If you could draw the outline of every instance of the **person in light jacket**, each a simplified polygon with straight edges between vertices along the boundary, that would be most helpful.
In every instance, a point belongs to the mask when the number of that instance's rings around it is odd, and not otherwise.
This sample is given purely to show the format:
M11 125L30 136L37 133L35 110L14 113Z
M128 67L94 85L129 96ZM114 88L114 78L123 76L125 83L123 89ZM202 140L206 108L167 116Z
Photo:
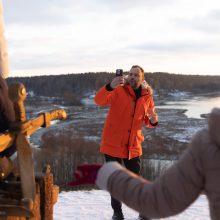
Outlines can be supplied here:
M96 181L97 185L102 189L108 190L115 198L123 202L130 207L142 213L149 218L160 218L175 215L181 212L194 202L201 193L205 193L209 201L210 215L212 220L220 220L220 109L214 108L210 115L208 128L205 128L197 133L192 139L188 148L179 160L154 182L150 182L125 169L115 162L105 164L100 168Z
M152 96L152 89L146 82L144 79L144 71L139 65L134 65L130 70L127 81L123 75L115 77L110 83L102 87L97 93L95 97L95 102L100 106L110 106L109 112L104 126L100 151L104 154L106 162L112 161L116 161L122 164L122 161L126 167L126 168L139 175L140 175L140 157L142 154L142 148L141 144L144 140L144 137L142 133L142 127L143 123L150 128L156 127L158 123L158 118L154 106L154 102ZM122 203L113 197L111 197L111 204L114 211L112 219L116 220L120 220L124 219L121 207L122 207ZM140 215L140 219L145 219L145 218Z
M11 124L15 121L15 114L12 102L10 100L8 94L8 87L5 81L5 78L7 78L9 71L8 57L6 39L5 41L4 32L4 26L3 11L2 0L0 0L0 133L5 131L9 129ZM2 152L0 152L0 157L3 156L10 156L15 150L15 146L12 146L12 147Z
M0 0L0 74L3 79L7 78L9 71L9 67L8 56L6 40L4 36L4 26L3 9L2 0Z

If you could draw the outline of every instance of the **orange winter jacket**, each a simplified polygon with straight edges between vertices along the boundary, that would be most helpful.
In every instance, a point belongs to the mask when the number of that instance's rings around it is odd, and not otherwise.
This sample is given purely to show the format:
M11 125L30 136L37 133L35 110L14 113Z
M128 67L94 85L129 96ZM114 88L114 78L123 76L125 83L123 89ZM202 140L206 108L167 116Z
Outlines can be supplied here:
M154 104L151 92L150 94L151 89L142 89L140 98L136 100L136 96L131 86L129 84L124 86L120 86L116 88L112 91L108 91L105 86L100 89L97 93L95 97L95 101L98 105L103 106L110 106L109 112L105 122L104 129L102 135L102 140L100 150L103 153L115 157L122 158L126 158L130 159L142 155L142 149L141 144L144 140L144 137L142 133L142 125L148 114L152 114L154 111ZM154 128L147 119L148 123L145 125L150 128Z

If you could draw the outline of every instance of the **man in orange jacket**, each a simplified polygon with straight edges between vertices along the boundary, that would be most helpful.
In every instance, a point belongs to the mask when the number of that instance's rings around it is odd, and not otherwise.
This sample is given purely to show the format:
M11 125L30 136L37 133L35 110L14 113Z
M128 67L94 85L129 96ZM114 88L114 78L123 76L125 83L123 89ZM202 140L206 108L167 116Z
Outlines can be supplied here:
M155 111L151 88L144 79L144 69L137 65L133 65L126 79L124 75L115 77L110 83L102 87L97 93L95 97L95 102L101 106L110 106L109 112L104 126L100 151L104 154L106 162L112 161L116 161L122 164L122 161L127 169L139 175L140 175L140 157L142 154L142 148L141 144L144 140L144 137L142 133L142 126L143 121L147 127L152 128L156 127L158 123L158 117ZM117 220L123 220L124 218L122 211L122 203L111 196L111 204L114 211L112 219ZM139 215L139 219L147 219L140 215Z

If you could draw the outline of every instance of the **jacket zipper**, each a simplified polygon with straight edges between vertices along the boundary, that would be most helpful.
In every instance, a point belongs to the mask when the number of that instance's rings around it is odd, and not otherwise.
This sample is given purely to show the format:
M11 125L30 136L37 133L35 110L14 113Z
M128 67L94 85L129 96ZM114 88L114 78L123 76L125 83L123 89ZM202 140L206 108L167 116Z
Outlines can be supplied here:
M132 122L130 131L128 141L128 161L130 158L130 153L129 146L131 134L133 125L133 123L135 115L137 100L136 98L135 100L135 104L134 109Z

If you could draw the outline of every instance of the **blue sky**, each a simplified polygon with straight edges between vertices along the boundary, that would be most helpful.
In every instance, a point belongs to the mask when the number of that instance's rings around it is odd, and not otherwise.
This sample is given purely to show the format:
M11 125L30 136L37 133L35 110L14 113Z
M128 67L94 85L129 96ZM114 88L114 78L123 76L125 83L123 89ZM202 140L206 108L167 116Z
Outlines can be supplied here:
M10 63L10 76L29 76L47 74L54 74L77 73L107 71L113 72L118 68L122 68L126 71L130 69L131 65L136 64L142 65L146 72L155 72L160 71L181 74L195 74L220 75L220 0L109 0L37 0L3 0L6 35L8 43Z

